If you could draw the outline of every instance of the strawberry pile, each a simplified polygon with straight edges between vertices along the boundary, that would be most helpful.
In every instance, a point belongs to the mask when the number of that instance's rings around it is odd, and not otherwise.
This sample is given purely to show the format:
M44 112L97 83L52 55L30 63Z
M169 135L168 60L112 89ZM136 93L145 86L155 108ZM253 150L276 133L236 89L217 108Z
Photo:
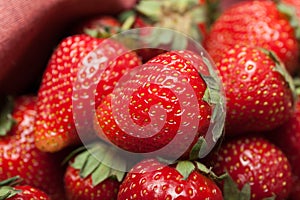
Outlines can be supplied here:
M238 2L210 0L140 0L133 8L122 13L118 16L102 15L81 22L69 30L69 34L58 43L45 67L38 90L34 93L2 97L0 103L0 199L28 199L75 200L112 199L121 200L138 199L179 200L201 199L226 200L299 199L300 185L300 171L298 166L300 155L300 103L299 99L300 29L300 5L298 0L246 0ZM133 32L135 37L125 38Z

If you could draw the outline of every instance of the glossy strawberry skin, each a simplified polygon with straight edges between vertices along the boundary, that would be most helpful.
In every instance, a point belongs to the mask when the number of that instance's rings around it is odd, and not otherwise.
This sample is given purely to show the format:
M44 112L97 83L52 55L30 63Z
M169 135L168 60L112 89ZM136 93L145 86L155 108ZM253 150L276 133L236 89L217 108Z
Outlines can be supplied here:
M220 190L216 184L209 178L208 178L197 171L193 171L186 180L183 180L183 176L173 167L165 165L161 163L154 159L147 159L135 165L127 175L121 185L118 195L118 200L133 199L154 199L161 200L170 199L191 200L195 199L200 200L208 199L221 200L223 199L222 194Z
M68 166L67 170L66 171L64 179L66 194L68 200L86 200L107 199L112 200L117 199L117 195L120 183L116 180L112 178L108 178L99 184L93 187L91 175L86 178L82 178L79 173L80 173L78 169L74 169L72 166Z
M16 190L20 190L21 192L9 198L6 199L9 200L51 200L51 199L47 194L40 190L28 185L21 185L19 186L15 186L14 189Z
M286 78L289 75L287 71L285 75L281 72L284 67L271 57L273 56L265 52L258 48L244 45L235 45L234 47L229 48L227 52L223 53L219 60L216 61L216 65L223 83L227 101L226 135L233 135L242 134L253 131L263 131L272 130L284 123L291 117L294 111L294 97L292 87Z
M135 80L141 83L141 87L127 97L130 101L128 106L131 119L138 127L142 127L152 123L157 123L151 121L154 114L149 110L156 105L161 105L166 112L164 124L160 130L151 136L147 135L149 131L140 131L141 137L136 137L135 133L124 132L124 127L129 127L128 121L126 120L116 122L115 116L113 114L113 110L122 109L112 105L112 96L109 95L96 110L97 117L96 122L96 126L102 128L99 132L99 136L106 139L120 147L131 152L145 153L146 152L152 152L164 147L176 136L181 124L189 123L181 121L186 111L182 104L188 105L194 109L199 109L199 116L190 120L197 120L198 126L198 133L192 136L193 126L188 132L184 131L181 138L175 141L176 151L175 156L178 152L185 153L183 157L187 157L193 143L197 141L199 136L205 136L207 130L210 122L211 112L211 107L203 98L207 86L205 82L198 73L196 66L201 68L202 73L207 75L207 69L200 57L195 56L196 60L195 62L188 60L196 54L186 51L174 51L159 55L146 63L146 66L141 73L145 77L141 78L133 77L131 85L135 84ZM183 87L179 83L186 81L186 83L192 87L193 91L186 89L186 96L180 100L172 89L178 87ZM172 157L169 151L174 151L174 147L172 144L166 152L159 152L163 155ZM166 76L162 75L167 68L174 70L174 77L171 75ZM196 104L193 103L189 97L196 96ZM150 83L146 80L160 80L159 83ZM193 138L191 143L187 144L187 138ZM178 78L178 83L172 81ZM134 132L131 128L127 130ZM184 138L183 134L187 134ZM196 95L190 94L191 92Z
M265 139L253 136L245 136L247 137L234 138L223 143L220 149L210 159L210 165L213 167L213 171L217 174L221 174L227 171L228 173L237 184L240 190L246 183L249 183L251 187L251 200L260 200L264 198L271 197L275 194L277 200L282 200L287 198L292 188L292 176L290 164L284 153L277 147Z
M264 1L247 1L239 3L226 10L213 25L208 37L204 42L204 46L214 60L218 60L219 54L228 48L236 44L244 44L256 46L268 49L276 53L279 58L284 62L287 69L291 74L295 73L298 67L299 51L299 47L293 27L290 24L287 17L280 13L276 7L276 4L272 1L262 0Z
M119 77L124 73L126 68L134 67L141 62L134 53L126 53L112 61L109 67L101 77L94 77L99 74L93 74L95 68L88 69L84 63L86 56L91 52L97 49L104 40L84 35L75 35L66 38L61 42L53 54L44 73L41 85L38 94L38 103L37 107L38 113L35 125L36 145L40 150L48 152L56 152L68 146L81 143L76 131L73 116L72 100L77 99L82 102L76 102L79 104L87 103L91 104L93 103L98 104L102 97L109 93L113 90L113 86ZM105 48L113 49L117 55L118 52L127 52L124 47L116 42L107 42L108 44L100 46L105 53ZM94 78L99 79L97 90L95 95L85 99L78 99L83 95L92 93L89 89L90 85L96 84ZM80 88L87 87L87 91L81 91L81 95L73 93L74 87ZM79 75L83 80L84 85L76 85L79 72L83 74Z
M15 125L6 136L0 138L0 157L1 161L0 172L0 180L4 180L14 176L19 176L24 180L23 183L36 187L48 193L53 200L60 200L64 198L63 183L62 179L63 177L63 169L60 164L61 161L58 155L50 154L43 152L36 148L34 140L34 123L36 115L36 97L32 96L23 96L15 99L15 106L12 116L17 121Z

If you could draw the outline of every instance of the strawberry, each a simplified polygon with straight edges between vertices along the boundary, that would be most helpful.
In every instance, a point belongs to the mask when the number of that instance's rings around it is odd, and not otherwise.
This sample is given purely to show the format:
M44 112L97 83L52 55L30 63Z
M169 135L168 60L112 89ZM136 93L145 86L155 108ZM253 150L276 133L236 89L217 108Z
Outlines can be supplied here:
M248 1L237 3L222 13L212 26L207 38L204 40L204 46L214 60L219 60L219 54L226 51L226 49L231 47L236 44L246 44L265 48L274 52L282 61L290 74L294 74L298 68L299 51L298 36L298 22L294 20L290 23L289 19L294 19L294 17L286 15L287 12L279 10L280 6L273 2L267 0L257 1Z
M37 112L35 127L36 145L40 150L48 152L55 152L60 150L67 146L80 143L75 126L73 118L73 105L75 100L81 106L75 106L76 108L88 104L99 104L102 97L110 93L118 80L125 72L128 69L137 66L140 62L136 54L128 52L126 48L117 42L110 40L99 39L91 37L87 35L74 35L66 38L59 44L52 56L45 71L38 93ZM92 66L86 63L90 62L93 64L99 60L106 63L100 70L98 66ZM102 51L102 54L92 58L88 57L96 54ZM91 86L98 85L96 92ZM114 56L122 54L123 54L114 60ZM85 98L88 94L90 98ZM84 108L79 112L84 112ZM76 88L76 93L73 89ZM100 80L98 84L99 76ZM92 98L94 94L95 98Z
M108 148L108 146L103 146L103 144L98 144L87 150L86 149L79 154L74 157L72 161L70 161L65 174L64 180L67 199L72 200L81 200L104 199L117 199L117 195L119 188L121 182L125 174L124 170L119 170L114 167L117 162L119 168L126 165L125 161L112 149Z
M208 175L201 172L199 166L203 167L202 165L188 161L180 161L177 165L168 166L154 159L148 159L140 162L133 167L126 176L120 187L118 195L118 200L133 199L155 199L159 200L172 199L191 200L195 199L199 200L210 199L219 200L223 199L221 191L213 180Z
M216 66L218 70L223 83L227 101L226 134L231 135L241 134L254 131L265 131L274 129L287 121L291 117L294 110L295 95L294 91L295 87L289 73L285 71L285 67L276 57L273 53L260 48L243 45L235 45L222 54L216 62Z
M294 175L300 176L299 162L300 156L300 142L299 144L300 138L300 102L298 101L297 101L293 115L290 120L285 123L281 126L273 131L269 134L269 139L282 149L287 156L291 164L293 171Z
M0 171L0 181L15 176L19 176L23 179L23 183L41 189L50 195L52 199L60 200L64 198L63 184L62 180L63 176L63 169L60 165L58 155L42 152L36 148L34 140L34 123L37 112L36 111L36 97L32 96L23 96L16 99L15 98L13 111L11 115L15 122L12 128L8 131L6 135L0 137L0 158L1 162Z
M121 85L115 89L115 93L112 93L106 97L96 110L96 117L95 124L99 136L111 142L121 148L127 151L137 153L152 153L171 158L181 156L185 158L189 156L193 147L197 146L199 140L213 135L215 141L219 138L222 132L223 117L222 106L223 101L218 83L216 74L212 74L206 58L202 57L191 51L171 51L160 55L152 59L138 69L133 70L132 76L125 78ZM212 132L208 131L211 120L220 124Z
M243 137L236 137L223 143L218 151L209 158L209 163L212 167L214 172L218 175L227 172L239 189L250 187L247 192L251 192L251 200L260 200L265 198L274 197L279 200L282 200L287 198L291 190L292 184L292 176L290 164L284 153L275 145L267 140L257 136L248 135ZM225 181L224 189L227 188L224 192L225 198L230 199L229 196L236 194L236 191L232 191L233 186L228 187Z
M44 192L36 188L29 185L16 185L19 179L20 178L16 176L0 182L0 199L11 200L50 200L51 198Z

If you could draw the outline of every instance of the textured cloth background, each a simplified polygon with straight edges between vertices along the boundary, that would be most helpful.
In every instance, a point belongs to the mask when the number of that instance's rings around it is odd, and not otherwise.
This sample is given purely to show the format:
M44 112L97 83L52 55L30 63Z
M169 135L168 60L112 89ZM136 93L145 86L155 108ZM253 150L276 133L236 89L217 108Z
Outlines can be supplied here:
M64 33L71 24L84 17L90 16L101 13L106 14L115 14L125 9L129 8L134 4L135 0L0 0L0 94L7 93L19 93L33 84L41 74L53 49Z

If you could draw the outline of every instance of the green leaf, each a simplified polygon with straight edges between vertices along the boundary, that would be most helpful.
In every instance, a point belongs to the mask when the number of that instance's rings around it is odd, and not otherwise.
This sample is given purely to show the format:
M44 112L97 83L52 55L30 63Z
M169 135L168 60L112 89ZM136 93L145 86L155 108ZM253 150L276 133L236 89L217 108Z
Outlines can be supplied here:
M276 195L274 195L274 196L262 199L265 200L275 200L276 199Z
M190 161L179 161L176 166L176 170L183 176L183 180L186 180L192 172L196 169L194 164Z
M248 184L245 184L240 192L239 197L240 200L250 200L251 198L251 189L250 184L246 183Z
M22 191L18 190L17 190L10 186L4 186L0 187L0 200L4 200L8 198L10 198L14 196L18 193Z
M68 162L74 157L81 152L87 149L86 148L85 146L84 146L82 146L78 148L73 151L63 160L61 165L63 166L64 165L68 163L66 162Z
M16 176L9 178L0 182L0 187L3 186L13 186L21 182L22 180L23 179L19 176Z
M86 161L85 165L83 167L80 172L80 176L83 178L86 178L87 177L100 165L101 161L97 160L99 159L94 156L95 155L90 155Z
M202 136L200 136L198 140L192 148L189 155L189 159L191 160L195 160L199 159L199 154L200 156L205 149L206 149L207 145L207 144L204 137Z
M251 188L249 184L245 184L242 189L243 190L239 190L238 186L230 176L228 175L224 180L224 186L223 190L224 200L251 200Z
M14 102L12 97L8 96L7 96L0 100L1 107L0 108L0 136L4 136L10 131L14 124L16 124L16 121L13 119L12 114L14 106Z
M102 182L109 177L110 172L110 168L106 165L102 163L101 163L97 169L93 172L91 176L92 176L92 185L95 186Z
M84 166L86 164L87 160L90 156L90 155L89 151L85 151L83 152L77 156L75 158L73 163L71 163L71 165L73 168L81 170Z
M142 0L136 5L135 9L139 12L148 17L152 20L154 21L158 21L160 19L161 15L161 10L162 2L164 1L150 0Z

